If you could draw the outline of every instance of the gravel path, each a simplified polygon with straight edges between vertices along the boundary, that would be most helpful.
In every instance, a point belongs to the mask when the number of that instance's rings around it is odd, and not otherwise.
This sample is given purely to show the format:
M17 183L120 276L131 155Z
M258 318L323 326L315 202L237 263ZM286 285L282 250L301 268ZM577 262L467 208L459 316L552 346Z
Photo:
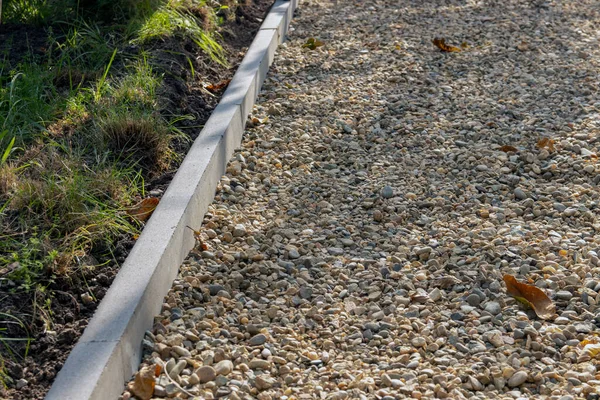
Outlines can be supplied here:
M597 337L600 299L599 172L600 97L598 93L600 65L600 8L594 0L518 1L409 1L405 0L341 1L337 3L303 1L288 42L280 48L254 113L255 125L247 129L241 151L234 156L201 229L207 249L196 249L184 263L152 332L146 335L144 364L165 363L171 377L160 375L153 398L300 399L516 399L597 399L600 391L600 358L581 347ZM501 275L510 274L544 289L556 304L557 315L546 322L507 295ZM449 44L465 46L461 52L443 53L432 44L433 37L444 37ZM301 47L312 36L325 43L313 51ZM537 143L544 138L555 140L540 148Z

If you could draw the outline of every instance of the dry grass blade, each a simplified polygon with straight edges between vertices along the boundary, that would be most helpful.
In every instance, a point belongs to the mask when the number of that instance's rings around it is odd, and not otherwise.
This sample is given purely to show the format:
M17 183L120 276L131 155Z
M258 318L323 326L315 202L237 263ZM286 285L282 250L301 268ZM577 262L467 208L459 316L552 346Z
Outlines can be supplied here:
M551 319L555 314L555 306L551 299L540 289L532 285L522 283L517 281L515 277L511 275L504 275L503 278L507 288L507 293L518 301L531 307L540 318L545 319Z

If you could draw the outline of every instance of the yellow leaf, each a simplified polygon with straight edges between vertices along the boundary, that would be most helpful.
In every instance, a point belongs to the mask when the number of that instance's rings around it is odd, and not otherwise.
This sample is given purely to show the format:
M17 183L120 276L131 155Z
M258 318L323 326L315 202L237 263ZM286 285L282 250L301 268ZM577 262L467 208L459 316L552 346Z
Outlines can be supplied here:
M597 357L600 353L600 343L589 343L591 344L586 344L583 348L578 358L578 362L585 362Z
M304 48L309 48L310 50L314 50L318 47L322 46L325 44L323 42L317 39L313 38L308 38L310 39L307 39L306 43L301 46Z

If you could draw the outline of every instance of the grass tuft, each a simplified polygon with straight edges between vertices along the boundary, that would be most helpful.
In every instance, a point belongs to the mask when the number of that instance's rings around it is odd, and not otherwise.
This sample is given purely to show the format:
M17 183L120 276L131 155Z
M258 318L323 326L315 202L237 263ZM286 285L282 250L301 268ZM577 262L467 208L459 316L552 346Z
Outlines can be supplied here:
M129 164L138 165L146 171L160 171L165 169L169 164L170 153L169 148L170 136L168 127L155 117L149 116L135 116L119 114L113 114L106 117L98 123L98 131L107 149L120 161L125 161Z
M161 39L178 36L190 39L215 62L226 66L224 51L221 45L216 42L212 34L207 31L202 27L214 26L207 22L208 18L203 21L198 21L191 12L175 2L171 2L166 5L161 7L149 17L139 29L137 33L137 38L132 41L135 43L144 43L156 39ZM194 13L199 14L199 7L196 7ZM215 14L211 11L205 12L211 16Z

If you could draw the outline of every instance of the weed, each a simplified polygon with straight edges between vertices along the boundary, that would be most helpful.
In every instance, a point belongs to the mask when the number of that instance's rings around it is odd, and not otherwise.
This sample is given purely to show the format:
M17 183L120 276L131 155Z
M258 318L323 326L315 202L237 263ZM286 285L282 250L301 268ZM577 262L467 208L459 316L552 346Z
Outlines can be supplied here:
M117 53L117 48L113 52L111 57L105 69L103 74L96 84L96 88L94 92L94 99L97 103L100 100L106 87L106 80L111 67Z
M2 144L4 139L8 134L8 130L4 129L6 130L0 132L0 167L5 164L7 160L11 153L15 150L14 145L16 138L14 136L10 139L5 147ZM4 151L2 148L4 147Z
M47 0L5 0L5 3L3 13L3 19L7 21L35 25L39 25L43 23L50 11Z
M12 140L16 136L21 143L35 136L45 129L43 125L55 117L56 97L53 88L48 79L49 74L43 67L31 64L25 64L20 71L14 73L7 87L0 87L0 132L8 131L4 139Z
M157 105L157 97L156 90L159 86L161 82L160 78L154 74L152 68L148 62L146 56L142 55L142 57L133 64L128 70L132 72L124 76L119 82L112 95L116 103L126 105L130 107L136 107L140 109L154 110Z
M98 78L98 71L113 57L114 47L112 46L114 38L108 37L97 24L89 23L84 20L77 20L76 22L67 24L68 30L65 36L60 39L52 38L52 44L48 53L49 62L55 75L54 82L57 86L68 86L71 91L80 83ZM59 55L54 55L55 51Z

